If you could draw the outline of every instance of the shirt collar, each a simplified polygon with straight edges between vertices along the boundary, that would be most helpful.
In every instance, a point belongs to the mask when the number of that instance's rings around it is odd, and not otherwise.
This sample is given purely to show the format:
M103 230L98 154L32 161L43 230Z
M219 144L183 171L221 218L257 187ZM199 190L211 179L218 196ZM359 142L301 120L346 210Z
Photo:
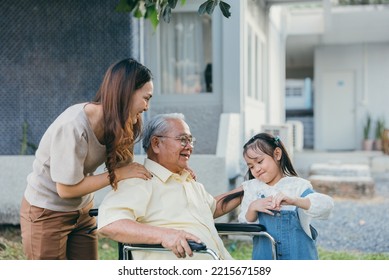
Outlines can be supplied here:
M183 170L180 174L174 173L169 170L158 163L150 159L146 158L145 159L144 164L145 168L149 170L154 176L158 177L161 181L165 183L172 176L176 175L180 176L182 181L188 181L193 180L192 176L190 174L187 170Z

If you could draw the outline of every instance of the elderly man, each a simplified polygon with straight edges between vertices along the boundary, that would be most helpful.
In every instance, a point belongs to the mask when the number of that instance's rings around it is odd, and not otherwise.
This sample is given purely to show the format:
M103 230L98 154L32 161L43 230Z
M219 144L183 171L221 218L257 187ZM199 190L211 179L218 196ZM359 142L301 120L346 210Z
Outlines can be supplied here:
M224 259L232 259L222 242L214 225L214 219L230 211L239 205L240 201L236 199L227 204L226 207L221 207L221 203L217 203L224 195L215 198L209 194L201 183L195 181L189 171L188 162L192 152L195 140L182 114L175 113L157 115L150 120L143 133L143 147L147 154L144 165L154 176L148 180L133 178L120 181L116 191L111 191L105 198L100 206L98 219L99 233L114 240L124 243L139 244L137 243L160 244L172 252L133 252L134 259L169 259L184 258L188 255L194 259L206 259L210 257L203 254L194 254L190 248L187 241L202 242L219 254Z

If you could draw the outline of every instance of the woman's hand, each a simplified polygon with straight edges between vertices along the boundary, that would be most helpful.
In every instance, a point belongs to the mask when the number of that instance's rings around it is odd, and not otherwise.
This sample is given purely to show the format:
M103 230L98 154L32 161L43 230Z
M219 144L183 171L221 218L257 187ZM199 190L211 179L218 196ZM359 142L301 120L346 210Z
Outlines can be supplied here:
M196 176L195 172L191 169L187 167L186 169L190 174L193 179L196 180Z
M147 180L152 178L152 174L141 164L134 162L133 162L126 165L115 170L115 173L117 177L117 180L120 181L129 178L138 178L142 179Z

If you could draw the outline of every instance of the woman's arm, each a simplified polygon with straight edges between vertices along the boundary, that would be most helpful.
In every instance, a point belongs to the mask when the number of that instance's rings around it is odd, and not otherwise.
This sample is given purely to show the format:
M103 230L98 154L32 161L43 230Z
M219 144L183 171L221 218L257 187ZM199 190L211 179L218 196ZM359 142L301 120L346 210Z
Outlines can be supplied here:
M56 184L57 192L61 198L74 198L83 196L99 190L109 185L108 172L103 173L84 177L84 179L77 184L73 185L69 185L63 184L57 182ZM125 166L119 168L115 171L118 181L129 178L140 178L146 180L152 178L150 173L143 165L133 162Z

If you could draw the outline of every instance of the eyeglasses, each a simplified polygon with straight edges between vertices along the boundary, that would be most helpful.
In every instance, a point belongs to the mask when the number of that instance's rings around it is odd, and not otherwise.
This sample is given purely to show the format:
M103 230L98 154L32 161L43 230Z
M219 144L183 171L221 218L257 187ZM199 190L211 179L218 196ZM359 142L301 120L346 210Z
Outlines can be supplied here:
M194 147L195 141L196 143L196 138L191 136L181 136L173 137L167 136L155 135L156 137L165 138L169 138L180 141L181 146L183 147L187 146L188 142L190 145L190 146Z

